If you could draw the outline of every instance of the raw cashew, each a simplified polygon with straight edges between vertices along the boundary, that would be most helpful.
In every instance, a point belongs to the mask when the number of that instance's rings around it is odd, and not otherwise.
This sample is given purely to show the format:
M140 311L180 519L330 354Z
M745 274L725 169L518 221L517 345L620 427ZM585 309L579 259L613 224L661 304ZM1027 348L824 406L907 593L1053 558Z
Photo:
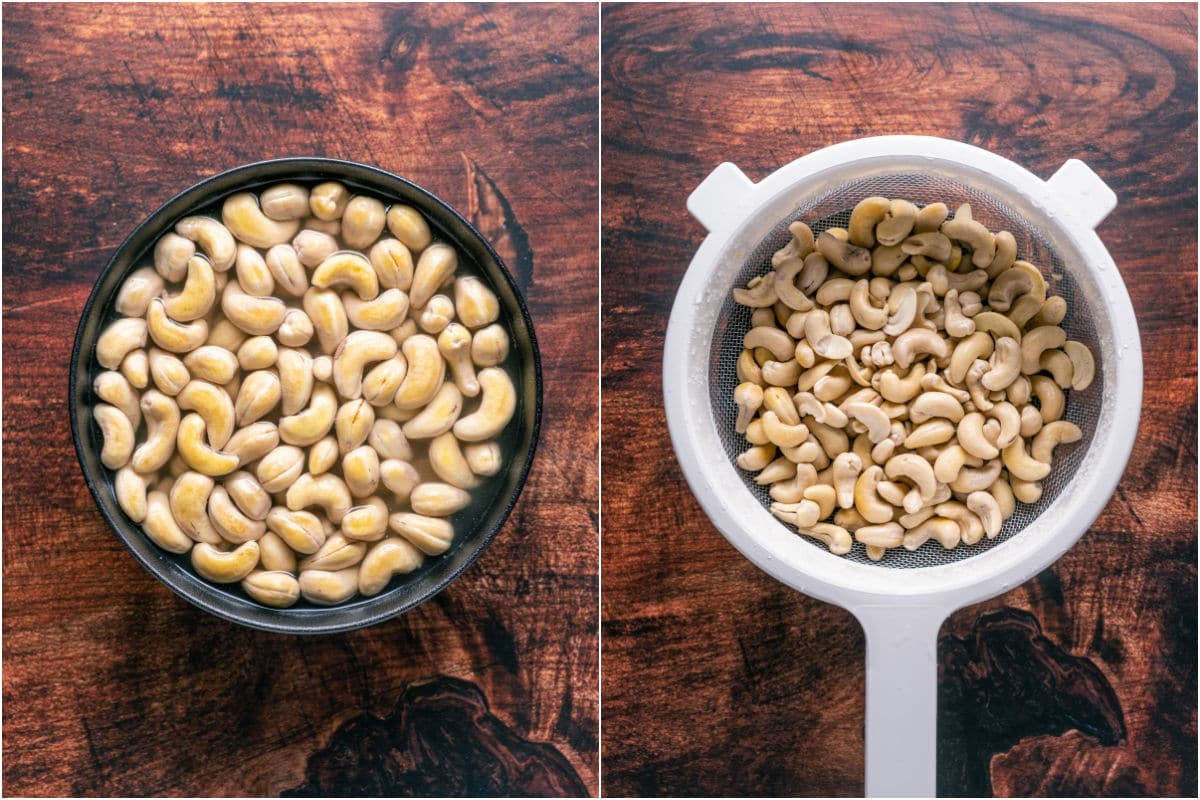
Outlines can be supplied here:
M439 555L449 549L454 533L451 523L445 519L426 516L417 513L399 512L389 516L389 527L426 555Z
M509 338L504 328L497 322L474 333L471 344L471 357L477 367L489 367L496 366L504 361L508 354L509 348Z
M370 301L379 295L379 284L377 275L370 262L363 256L357 252L339 251L326 258L314 271L311 277L312 286L321 289L329 289L343 286L352 289L362 301Z
M850 534L846 529L836 525L825 523L819 523L805 528L798 528L799 533L822 541L833 555L844 555L850 551L853 545L853 541Z
M102 401L118 408L129 420L132 430L136 431L141 421L141 412L138 396L126 378L117 371L106 371L98 374L93 383L93 390Z
M117 407L106 404L98 404L93 410L93 415L101 431L104 442L101 453L101 462L111 470L119 469L128 463L134 448L135 434L129 418Z
M414 272L414 264L410 250L397 239L382 239L373 246L367 255L377 274L380 285L387 289L396 289L407 292L411 286Z
M1018 439L1002 450L1003 461L1011 476L1021 481L1032 482L1040 481L1048 475L1051 468L1049 463L1042 462L1032 457L1026 452L1024 440Z
M1074 366L1069 356L1063 350L1051 350L1043 352L1039 360L1039 366L1042 371L1049 372L1055 383L1062 389L1070 388L1074 381Z
M220 550L214 545L204 542L197 543L191 550L191 561L194 568L201 577L216 583L233 583L241 581L257 566L259 558L259 548L256 541L247 541L228 553Z
M454 383L443 383L440 389L424 408L412 419L403 425L403 432L408 439L429 439L440 435L450 430L459 418L463 407L463 397ZM489 407L499 413L503 412L503 406L494 405ZM493 403L499 403L504 398L494 398ZM515 389L512 397L515 402ZM507 423L507 418L501 426Z
M969 510L976 514L981 523L988 539L994 538L1001 530L1004 519L1000 506L995 498L986 491L974 491L967 496L966 505Z
M216 486L209 495L208 508L209 516L219 534L226 540L234 544L256 541L266 532L265 522L249 518L233 502L224 486Z
M263 212L255 195L248 192L241 192L229 196L224 202L222 208L222 222L233 236L249 245L265 249L291 240L300 228L299 218L295 217L285 220L272 219Z
M180 410L175 401L163 394L154 390L148 390L142 398L140 408L146 420L148 432L146 440L133 452L131 464L135 470L141 473L149 473L157 471L167 464L174 452L180 419Z
M292 606L299 600L300 594L299 582L290 572L274 570L254 570L241 581L241 586L248 596L260 603L275 608L287 608ZM260 560L265 564L267 557L260 544Z
M425 482L415 487L410 494L409 501L414 512L429 517L446 517L458 512L467 506L470 501L470 495L463 490L445 483Z
M345 312L351 324L362 330L389 331L399 326L408 314L408 296L400 289L387 289L371 301L362 301L350 292L343 293L342 301Z
M830 318L827 312L817 309L806 315L804 329L806 340L818 356L835 361L847 358L853 354L853 345L844 337L833 334L830 327ZM794 345L785 332L784 337L787 341L786 353L781 357L776 353L780 361L794 357ZM754 330L773 330L779 333L784 333L776 329L760 329Z
M155 247L154 254L155 271L163 278L168 281L175 282L182 280L186 273L188 260L196 253L195 243L191 240L175 233L168 232L161 237ZM152 296L158 296L157 292Z
M919 355L928 354L940 359L950 355L950 349L948 343L937 332L922 328L912 328L898 335L892 346L892 352L896 365L904 369L908 368Z
M1054 448L1060 444L1078 442L1082 437L1082 432L1079 427L1070 422L1059 420L1045 425L1034 438L1031 445L1030 453L1035 460L1049 464L1052 460Z
M226 285L222 293L221 308L226 317L242 331L252 336L274 334L282 323L288 309L282 301L275 297L263 297L247 294L236 280L231 280Z
M347 246L356 250L365 250L378 239L385 226L385 211L383 203L372 197L358 195L349 200L341 218L341 236Z
M983 427L985 416L979 412L973 412L965 415L959 423L957 428L958 442L965 451L971 455L986 460L990 460L999 457L999 449L985 438Z
M395 396L407 373L407 360L401 353L389 359L383 360L367 371L362 380L362 397L373 406L389 406L394 400ZM332 361L330 360L330 375L328 379L332 380Z
M384 486L395 495L398 501L407 502L413 489L420 483L420 475L413 466L404 460L394 459L388 459L380 462L380 479Z
M309 406L296 414L281 417L278 424L280 438L291 445L308 446L323 438L333 427L337 407L337 398L333 389L326 384L317 384L313 390Z
M243 427L233 434L225 446L224 451L238 457L240 465L246 465L261 458L276 448L279 442L278 430L273 423L259 421Z
M309 570L335 571L344 569L359 564L366 553L367 543L347 539L342 533L333 533L316 552L298 561L298 567L302 574Z
M198 414L189 414L180 421L177 436L177 450L189 468L208 476L221 476L229 473L236 469L239 463L238 457L232 454L215 450L205 442L206 421Z
M309 206L313 216L322 221L340 220L350 199L349 191L343 184L336 182L324 182L312 188L309 195Z
M179 409L196 411L203 421L209 443L213 449L219 450L225 446L234 431L235 423L235 411L233 403L228 393L220 387L202 380L192 380L179 393L175 399Z
M1044 351L1062 347L1066 341L1066 334L1062 329L1056 326L1043 326L1027 332L1021 340L1020 349L1021 356L1020 367L1021 373L1028 375L1041 371L1040 360Z
M951 256L951 243L948 237L938 232L925 232L910 236L897 244L905 255L912 256L922 256L936 262L943 262L949 260Z
M1049 378L1041 375L1035 375L1030 377L1033 394L1037 398L1043 422L1048 424L1061 418L1065 407L1065 396L1059 385Z
M333 605L346 601L355 595L358 589L358 577L359 567L355 565L336 571L309 569L301 572L298 579L300 593L307 601L316 605Z
M239 426L246 426L259 420L275 408L281 397L281 381L275 372L267 370L251 372L244 380L238 392L234 408L236 421Z
M944 443L948 441L955 436L955 425L948 420L936 418L915 426L904 441L904 447L910 450L919 450L923 448Z
M300 476L303 472L305 460L304 453L298 446L281 445L263 456L256 468L255 473L262 487L271 494L276 494L287 490Z
M985 530L980 518L963 503L956 501L938 503L934 508L935 514L940 517L950 519L958 524L962 543L969 545L977 544L983 537Z
M142 522L143 528L147 535L155 544L171 553L182 554L189 551L195 543L183 531L172 514L167 494L161 491L150 491L147 496L147 509L145 518Z
M496 367L489 367L480 371L478 378L481 388L481 403L476 411L458 419L453 426L454 433L462 442L478 442L493 438L500 433L512 418L516 407L516 392L512 381L504 370ZM397 406L401 396L397 394Z
M996 311L1007 312L1018 296L1030 293L1033 289L1033 281L1029 272L1015 268L1009 268L996 276L988 293L988 305Z
M389 335L376 331L354 331L344 338L333 355L333 376L335 385L342 397L352 399L360 397L362 392L362 372L367 364L391 358L397 354L397 344ZM413 375L415 368L414 360L406 348L405 354L409 361L410 367L406 380ZM444 366L438 353L432 356L437 360L444 372ZM435 352L437 342L425 337ZM400 391L404 389L403 382Z
M407 339L400 348L408 364L408 370L393 400L396 407L402 410L419 409L433 398L443 383L445 370L445 363L440 354L436 340L424 334L418 334ZM486 389L482 371L479 376L479 383Z
M303 296L303 308L313 324L320 342L322 351L327 354L333 354L349 331L348 318L340 298L335 291L323 291L312 287Z
M169 492L169 506L172 515L182 531L194 541L217 544L223 541L213 526L207 512L207 508L209 497L214 487L214 481L208 476L190 470L184 472L177 477Z
M1095 373L1095 365L1093 356L1087 346L1077 341L1067 341L1060 346L1070 359L1073 368L1072 375L1071 388L1080 391L1084 390L1092 383Z
M443 294L435 294L425 305L417 318L417 323L424 332L435 335L441 332L454 319L455 309L453 301L447 296Z
M191 377L219 385L228 384L236 377L239 365L237 358L233 353L221 347L213 345L203 345L183 356L182 362Z
M955 217L943 223L940 229L946 236L971 248L972 252L972 262L976 267L985 268L991 264L996 254L996 244L994 236L987 227L973 219L970 204L963 204L956 212Z
M164 283L162 278L152 267L144 267L133 272L125 278L118 292L115 302L115 310L126 317L139 318L144 316L151 300L164 292Z
M914 398L921 392L923 379L926 375L926 370L923 364L918 362L912 366L905 378L900 378L894 369L878 370L872 380L873 385L883 398L892 403L906 403Z
M991 367L981 377L980 381L982 386L989 391L999 391L1008 387L1020 376L1022 369L1022 345L1015 340L1007 337L1001 337L995 344L995 349L990 360Z
M960 542L960 528L957 522L946 518L934 516L930 518L904 533L903 542L904 548L913 552L931 538L936 540L946 549L953 549Z
M503 458L498 444L493 441L463 444L463 453L471 469L476 475L489 476L497 474L503 462Z
M190 216L179 221L175 227L175 233L198 244L207 256L214 270L224 272L234 265L236 254L236 242L231 232L222 224L211 217L199 216ZM165 278L170 281L178 280L183 276L174 268L175 260L184 250L177 245L172 245L170 265L176 277L164 274Z
M289 510L298 511L315 505L322 507L331 522L337 525L352 506L350 492L344 481L333 473L328 473L315 477L306 473L298 477L287 489L286 502Z
M496 321L499 316L499 302L495 294L478 278L471 276L465 276L455 280L454 293L454 305L458 319L468 328L475 329L483 327Z
M347 453L366 442L376 420L373 408L363 398L344 403L339 407L335 416L334 428L339 452L343 454Z
M394 204L387 210L386 223L389 231L412 252L419 252L428 247L432 239L431 231L428 224L421 213L411 206L400 204Z
M281 506L276 506L270 510L265 520L267 527L295 552L304 555L316 553L326 541L325 529L319 518L310 512L301 510L290 510Z
M423 562L423 554L405 539L392 537L373 545L364 558L359 568L358 579L358 591L365 596L373 596L383 590L394 575L409 573L419 568Z
M894 480L901 477L908 478L918 490L923 500L927 502L933 498L937 490L937 482L930 463L918 455L909 453L893 456L884 467L885 475L890 479Z
M873 524L880 524L888 522L893 518L895 510L892 505L881 500L878 491L878 487L884 476L884 470L875 464L865 469L855 482L853 490L853 505L866 521Z
M891 204L889 199L878 196L872 196L860 201L854 208L850 217L848 228L850 243L865 248L871 247L876 243L875 232L875 227L887 217Z
M117 369L128 353L146 345L147 341L147 322L141 319L129 318L122 318L109 325L99 337L96 347L96 358L103 367L112 370Z
M380 462L378 456L372 447L364 445L348 452L342 459L342 472L345 483L353 497L360 498L367 497L375 492L380 481Z
M386 534L388 527L388 508L386 503L378 497L369 497L361 504L350 509L341 521L340 530L344 537L354 541L378 541Z
M434 294L454 273L458 264L456 251L446 244L436 243L428 246L421 254L415 267L413 280L409 293L411 308L422 309Z

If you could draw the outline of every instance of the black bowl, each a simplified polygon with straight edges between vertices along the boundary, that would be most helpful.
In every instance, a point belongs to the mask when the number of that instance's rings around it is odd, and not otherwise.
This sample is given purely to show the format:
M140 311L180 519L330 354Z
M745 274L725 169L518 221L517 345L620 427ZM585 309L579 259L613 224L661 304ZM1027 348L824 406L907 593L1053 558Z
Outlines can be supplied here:
M408 180L367 165L325 158L282 158L244 165L213 176L177 195L135 228L102 271L85 306L75 339L70 374L69 409L76 450L88 486L104 518L143 566L179 596L214 615L252 627L275 632L303 634L340 632L374 624L413 608L441 591L470 565L491 542L516 503L534 457L541 416L541 367L531 319L520 293L503 262L480 233L445 202ZM472 272L484 279L499 299L512 344L506 365L519 392L515 417L499 440L506 467L474 491L472 504L454 517L456 536L449 551L428 559L419 571L396 577L381 594L326 608L301 602L289 609L269 609L249 599L237 584L217 585L198 577L187 558L161 551L119 507L113 490L113 473L100 463L102 438L90 412L96 400L91 384L100 367L93 353L100 332L115 315L115 295L127 274L151 260L153 244L181 218L190 214L218 209L222 199L233 192L260 189L283 180L309 185L332 179L385 200L406 203L424 212L437 237L454 244L460 253L460 271Z

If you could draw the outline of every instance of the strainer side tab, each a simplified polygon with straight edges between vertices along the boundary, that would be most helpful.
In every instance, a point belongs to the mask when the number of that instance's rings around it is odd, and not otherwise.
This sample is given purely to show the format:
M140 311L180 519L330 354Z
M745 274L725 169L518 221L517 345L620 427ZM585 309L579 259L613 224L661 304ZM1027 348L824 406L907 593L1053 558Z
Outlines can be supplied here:
M741 222L756 185L732 162L724 162L716 167L691 194L687 201L687 210L711 233L719 229Z

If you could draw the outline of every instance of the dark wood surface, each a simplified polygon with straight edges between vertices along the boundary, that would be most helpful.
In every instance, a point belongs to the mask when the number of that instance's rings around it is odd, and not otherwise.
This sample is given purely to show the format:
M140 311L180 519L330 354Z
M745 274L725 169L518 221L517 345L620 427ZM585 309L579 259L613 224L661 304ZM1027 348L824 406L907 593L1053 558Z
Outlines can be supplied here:
M597 341L597 11L591 6L256 5L11 6L4 9L4 420L4 740L4 791L22 795L214 795L390 793L594 794L597 790ZM140 567L106 526L86 490L71 444L66 408L69 353L81 309L99 270L132 227L176 192L215 172L249 161L288 155L323 155L371 163L412 179L470 215L496 243L526 291L542 349L546 402L538 459L515 512L482 559L437 598L403 617L356 633L316 638L270 636L214 619L178 599Z
M856 795L863 791L864 636L850 614L783 587L738 555L714 529L690 494L671 452L661 405L661 349L672 298L704 231L685 211L685 197L716 164L733 160L755 181L806 152L853 137L898 133L937 135L980 145L1048 177L1068 158L1081 157L1113 187L1121 203L1099 229L1133 297L1144 349L1145 395L1138 442L1118 491L1087 535L1051 569L996 599L955 613L941 632L939 793L943 794L1196 796L1196 256L1196 11L1194 5L798 5L606 6L602 15L603 283L602 289L603 551L603 790L607 794Z

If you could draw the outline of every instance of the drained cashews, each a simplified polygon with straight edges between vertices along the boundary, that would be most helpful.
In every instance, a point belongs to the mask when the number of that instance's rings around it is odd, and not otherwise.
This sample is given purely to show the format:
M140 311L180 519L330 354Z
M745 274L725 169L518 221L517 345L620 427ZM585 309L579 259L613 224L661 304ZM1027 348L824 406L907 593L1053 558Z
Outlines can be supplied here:
M358 194L334 181L310 187L291 182L227 197L213 215L187 216L159 240L146 264L132 270L115 297L116 318L97 339L93 416L119 505L159 548L188 557L196 574L273 608L341 603L357 595L372 596L452 547L460 514L501 470L505 458L499 441L517 409L517 388L505 366L510 341L501 303L484 280L466 272L456 247L439 239L419 210Z
M735 429L751 445L735 461L770 491L772 514L842 556L858 541L875 562L897 547L915 551L931 539L947 549L996 537L1018 502L1037 502L1057 452L1084 438L1078 426L1062 420L1066 390L1083 391L1095 380L1092 353L1060 326L1070 313L1064 297L1047 297L1047 282L1035 265L1018 259L1013 235L991 232L964 204L952 214L942 203L919 209L908 201L869 196L851 211L849 229L832 228L815 236L803 221L790 224L791 240L773 255L770 272L732 290L734 301L752 310L737 368ZM449 483L460 471L455 452L444 452L439 474ZM464 416L453 427L458 440L471 440L463 429L472 417ZM424 506L429 489L418 486L418 505ZM436 516L434 509L413 507L425 516ZM485 369L479 375L486 404Z

